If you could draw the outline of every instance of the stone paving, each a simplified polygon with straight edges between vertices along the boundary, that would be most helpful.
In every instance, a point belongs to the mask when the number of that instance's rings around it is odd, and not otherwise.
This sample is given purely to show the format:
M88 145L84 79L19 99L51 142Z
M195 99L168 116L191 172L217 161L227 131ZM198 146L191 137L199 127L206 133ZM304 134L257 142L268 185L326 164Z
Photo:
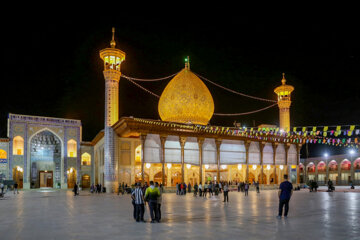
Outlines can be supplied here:
M171 193L163 195L162 216L164 220L160 223L136 223L132 218L132 207L129 195L119 196L111 194L102 194L96 195L81 191L80 196L74 197L71 191L58 190L54 191L43 192L33 191L22 191L17 195L8 192L0 202L0 240L17 239L99 239L103 240L114 239L261 239L360 239L360 193L340 192L329 193L325 192L311 193L307 190L295 191L290 204L289 218L276 219L278 202L276 190L263 191L259 194L251 190L247 198L241 193L233 192L229 193L230 203L223 203L221 197L202 198L194 197L190 194L183 196L177 196ZM150 220L147 208L145 215L146 220Z

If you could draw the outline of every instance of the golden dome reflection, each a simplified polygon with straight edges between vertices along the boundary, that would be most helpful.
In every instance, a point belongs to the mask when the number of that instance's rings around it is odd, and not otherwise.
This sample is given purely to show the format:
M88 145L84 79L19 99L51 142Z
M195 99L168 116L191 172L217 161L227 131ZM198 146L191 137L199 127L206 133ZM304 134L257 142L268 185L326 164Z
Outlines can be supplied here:
M207 125L214 112L214 103L210 92L204 83L192 72L186 67L175 76L168 84L165 88L159 100L158 109L160 117L164 121Z

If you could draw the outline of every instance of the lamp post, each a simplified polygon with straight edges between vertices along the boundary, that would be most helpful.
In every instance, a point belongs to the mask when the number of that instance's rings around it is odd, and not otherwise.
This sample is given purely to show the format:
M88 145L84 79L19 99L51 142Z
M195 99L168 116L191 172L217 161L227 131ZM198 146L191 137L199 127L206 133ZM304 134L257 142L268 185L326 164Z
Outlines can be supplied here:
M355 152L352 148L349 152L350 156L350 161L351 165L350 169L351 173L350 172L351 176L351 182L355 181L354 180L354 170L353 161L352 163L353 156L355 153Z
M324 184L329 181L329 172L328 159L328 155L329 157L328 153L324 153L325 160L326 166L326 179Z

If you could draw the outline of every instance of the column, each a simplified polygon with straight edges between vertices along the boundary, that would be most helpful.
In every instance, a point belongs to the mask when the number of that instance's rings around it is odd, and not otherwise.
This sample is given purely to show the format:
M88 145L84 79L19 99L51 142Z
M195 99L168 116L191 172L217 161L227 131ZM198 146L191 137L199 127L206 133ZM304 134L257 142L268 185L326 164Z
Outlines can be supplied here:
M199 138L197 139L199 151L199 183L202 182L203 170L203 148L204 138Z
M165 144L167 136L160 136L161 144L161 154L162 170L162 182L163 186L167 185L165 183Z
M297 173L297 177L296 184L300 184L300 167L299 169L300 161L300 156L301 144L297 144L296 146L297 154L297 162L296 166L297 165L296 169ZM328 170L327 172L327 178L328 176Z
M182 182L185 182L185 180L184 173L185 175L184 166L184 148L186 141L186 137L182 136L180 136L179 139L181 147L181 170L182 178Z
M142 134L140 135L141 147L141 175L142 177L141 184L144 185L144 170L145 158L144 149L145 151L145 146L146 134Z
M264 142L259 142L260 152L260 168L261 166L260 171L261 171L260 174L260 179L259 183L262 184L263 184L263 149L266 143Z
M351 180L355 185L354 180L355 182L355 174L354 167L354 163L355 159L354 161L352 157L351 159L351 167L350 172L351 176ZM356 160L356 157L355 158Z
M318 162L316 162L315 169L315 180L317 183L318 179Z
M245 181L248 182L249 180L249 167L248 163L249 159L249 151L250 143L251 143L250 141L246 141L245 143L246 153L246 170Z
M216 152L217 168L217 182L220 182L220 148L222 140L221 139L217 139L215 140L216 146Z
M288 180L291 181L291 175L290 177L291 171L289 171L288 160L288 153L290 146L290 144L284 144L285 150L285 167L284 165L285 173L283 173L288 175Z
M67 140L68 142L67 133L67 127L64 127L63 132L64 130L64 143L62 147L64 148L63 155L63 172L62 170L63 176L63 182L61 183L61 187L62 189L66 189L68 188L67 183L67 164L68 160Z
M276 143L274 143L272 144L273 148L273 159L274 171L273 169L274 180L273 184L276 184L276 151L278 144Z
M341 176L341 161L339 161L338 165L337 163L338 171L338 180L337 184L340 185L342 184L341 179L342 181Z

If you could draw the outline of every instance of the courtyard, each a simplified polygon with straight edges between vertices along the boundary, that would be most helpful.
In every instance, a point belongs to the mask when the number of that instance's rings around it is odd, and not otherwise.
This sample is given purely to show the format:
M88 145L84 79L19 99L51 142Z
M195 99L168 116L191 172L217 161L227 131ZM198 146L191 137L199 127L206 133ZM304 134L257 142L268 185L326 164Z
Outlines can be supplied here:
M243 193L233 192L229 193L230 203L222 203L222 196L207 198L194 197L191 193L184 196L178 196L173 193L163 194L162 213L162 222L153 224L149 223L149 212L146 206L145 219L147 223L136 223L132 218L132 207L130 195L100 194L91 194L84 190L76 198L71 191L48 189L50 190L34 190L22 191L15 195L10 191L0 201L0 239L4 240L11 239L122 239L358 239L360 232L360 192L311 192L304 190L294 192L290 205L289 218L276 219L278 202L276 190L266 190L258 194L254 191L249 191L249 196L245 197Z

